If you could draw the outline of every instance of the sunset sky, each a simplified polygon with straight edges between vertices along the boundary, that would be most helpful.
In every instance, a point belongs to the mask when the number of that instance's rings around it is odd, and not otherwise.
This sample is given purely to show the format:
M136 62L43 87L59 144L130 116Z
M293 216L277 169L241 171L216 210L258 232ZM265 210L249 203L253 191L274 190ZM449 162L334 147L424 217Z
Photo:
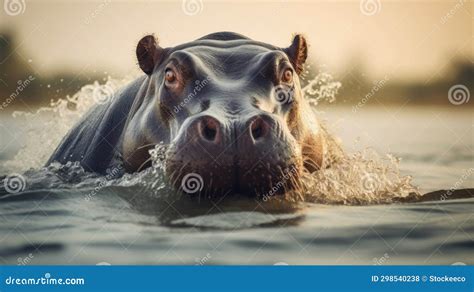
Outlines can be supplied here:
M137 41L145 34L154 33L160 40L161 46L171 46L195 39L211 32L226 30L238 32L255 39L281 46L288 46L293 33L298 32L306 35L310 44L310 56L321 65L325 65L329 72L340 72L351 59L358 58L366 65L366 69L371 77L380 78L389 73L395 78L425 80L443 73L452 58L459 55L473 61L473 1L376 1L366 4L358 1L309 1L295 2L291 1L231 2L203 1L152 2L138 1L40 1L26 0L24 13L14 16L7 15L4 7L0 13L0 31L9 31L17 34L16 53L26 60L38 74L47 74L64 70L105 70L114 77L138 72L134 52Z

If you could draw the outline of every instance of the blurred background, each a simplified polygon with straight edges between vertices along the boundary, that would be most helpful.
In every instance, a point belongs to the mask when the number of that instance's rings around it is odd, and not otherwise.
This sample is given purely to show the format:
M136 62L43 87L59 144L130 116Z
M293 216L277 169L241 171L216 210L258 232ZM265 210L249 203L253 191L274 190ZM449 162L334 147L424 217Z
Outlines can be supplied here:
M392 104L454 106L448 97L449 90L455 85L464 85L456 102L473 106L469 100L474 78L473 55L473 1L385 1L373 0L351 1L258 1L203 1L197 0L173 1L59 1L3 0L0 22L0 109L4 112L19 109L33 109L73 94L85 84L96 82L103 83L108 77L119 78L140 74L135 58L135 45L144 34L153 33L158 37L162 46L172 46L198 38L206 34L222 30L234 31L262 41L284 47L289 45L292 35L297 32L305 34L311 46L308 72L305 77L306 82L320 72L326 72L341 83L335 104L355 106L360 105L388 105Z
M473 199L453 200L451 189L474 188L474 119L471 95L474 91L473 1L451 0L259 1L209 1L205 0L153 1L0 0L0 175L24 179L18 194L3 196L0 206L0 264L92 264L105 262L113 264L202 264L204 258L207 264L272 264L278 262L292 264L473 264ZM346 163L314 177L314 201L325 204L309 204L293 215L293 208L281 217L255 212L225 212L217 217L206 206L170 204L167 196L162 197L141 188L143 182L154 188L158 181L142 172L103 189L91 201L85 194L105 185L103 180L72 166L42 166L67 132L94 103L94 95L110 83L121 84L142 73L136 64L135 47L141 36L154 32L163 47L174 46L216 31L234 31L255 39L283 47L289 46L294 33L305 33L310 45L308 67L303 77L305 91L316 98L318 115L347 151ZM339 207L326 205L337 201L360 205L383 202L405 193L403 186L419 187L420 193L449 189L440 200L421 204ZM54 107L30 114L58 99L76 94L81 88L74 111L65 100ZM170 213L196 214L204 210L208 216L188 217L168 224L166 211L170 205Z

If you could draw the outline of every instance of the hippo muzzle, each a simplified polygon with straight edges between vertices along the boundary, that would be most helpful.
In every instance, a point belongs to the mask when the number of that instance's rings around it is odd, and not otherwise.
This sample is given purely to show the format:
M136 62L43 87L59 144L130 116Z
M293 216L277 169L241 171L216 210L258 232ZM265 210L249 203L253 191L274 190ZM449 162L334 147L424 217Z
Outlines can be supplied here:
M176 138L171 144L167 156L167 174L175 187L189 193L200 191L210 195L232 192L245 194L260 195L270 192L278 194L295 188L302 168L301 150L297 142L291 134L284 120L277 115L263 111L250 105L231 109L229 105L236 99L228 99L215 104L216 109L211 108L190 117L183 123ZM191 177L197 178L200 185L199 189L186 187Z

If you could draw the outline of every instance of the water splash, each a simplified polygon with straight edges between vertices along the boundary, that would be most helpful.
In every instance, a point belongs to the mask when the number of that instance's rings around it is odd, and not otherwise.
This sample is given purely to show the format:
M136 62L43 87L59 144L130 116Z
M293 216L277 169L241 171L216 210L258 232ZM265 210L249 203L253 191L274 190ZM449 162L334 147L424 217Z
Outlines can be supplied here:
M18 124L19 128L25 131L25 136L24 145L12 159L4 163L4 168L12 172L18 172L40 167L44 164L65 135L80 119L91 107L101 102L101 98L100 93L114 91L133 80L132 78L127 78L120 80L116 80L109 77L103 85L96 81L92 84L86 85L72 96L66 96L66 98L51 102L49 107L42 107L33 113L18 111L14 112L13 116Z
M318 203L354 205L381 204L391 203L414 194L418 194L418 189L411 184L412 177L401 175L399 168L400 159L388 154L382 156L370 148L358 153L347 155L329 167L310 174L304 174L302 181L305 201Z
M166 153L168 149L168 146L161 142L161 143L157 144L153 149L149 150L150 157L152 162L152 175L154 175L154 179L150 181L147 185L149 189L154 191L155 193L164 189L169 188L165 174L166 164ZM171 192L174 193L174 191Z
M169 147L169 145L165 145L163 142L159 142L161 143L156 145L153 149L149 150L150 158L151 156L153 172L158 173L164 172L166 168L166 153Z
M66 133L91 107L107 98L114 98L110 93L134 79L130 77L122 80L114 80L110 78L103 85L96 82L85 86L71 97L51 103L49 107L40 108L36 113L15 112L13 116L21 122L20 128L27 130L25 145L12 160L6 162L5 167L10 171L23 171L34 168L26 173L37 186L57 188L82 187L91 187L103 182L96 176L85 172L77 163L70 163L64 166L54 164L38 171ZM418 192L411 182L411 177L400 175L398 159L390 155L381 155L369 149L364 151L345 156L330 167L311 174L303 174L301 191L296 194L288 194L283 198L287 202L302 201L329 204L347 204L352 205L389 203ZM137 174L125 174L122 178L109 180L106 184L125 187L141 185L141 190L154 196L165 196L175 194L167 183L165 174L167 145L159 144L150 151L152 167ZM334 102L341 83L333 80L332 75L325 73L320 73L310 80L303 89L305 96L311 104L316 105L323 100ZM265 204L272 204L283 199L275 197ZM106 93L98 97L97 93ZM41 123L33 122L39 120L43 121Z
M310 104L314 106L318 105L319 102L324 100L330 103L336 102L336 96L341 86L341 83L333 79L333 76L328 73L321 72L313 78L308 81L307 85L302 88L303 94Z

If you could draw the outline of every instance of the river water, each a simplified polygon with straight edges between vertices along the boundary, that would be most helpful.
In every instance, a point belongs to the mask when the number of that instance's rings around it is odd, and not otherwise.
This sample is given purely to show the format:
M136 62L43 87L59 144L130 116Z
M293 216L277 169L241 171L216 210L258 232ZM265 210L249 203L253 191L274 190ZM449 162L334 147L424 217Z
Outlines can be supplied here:
M390 108L365 106L356 110L347 107L328 107L319 114L339 139L348 154L348 160L339 169L325 171L311 178L312 184L302 199L279 202L266 202L237 197L212 202L174 193L160 180L160 175L150 169L141 173L111 180L85 173L78 165L41 167L54 146L75 120L63 110L14 117L5 113L0 114L0 175L19 175L20 188L12 192L0 187L0 264L188 264L194 265L243 264L366 264L474 264L474 199L472 193L442 192L428 197L408 195L417 191L421 194L434 191L474 187L474 115L466 108L412 108L399 105ZM364 185L367 174L371 175L372 193L360 191L360 180Z

